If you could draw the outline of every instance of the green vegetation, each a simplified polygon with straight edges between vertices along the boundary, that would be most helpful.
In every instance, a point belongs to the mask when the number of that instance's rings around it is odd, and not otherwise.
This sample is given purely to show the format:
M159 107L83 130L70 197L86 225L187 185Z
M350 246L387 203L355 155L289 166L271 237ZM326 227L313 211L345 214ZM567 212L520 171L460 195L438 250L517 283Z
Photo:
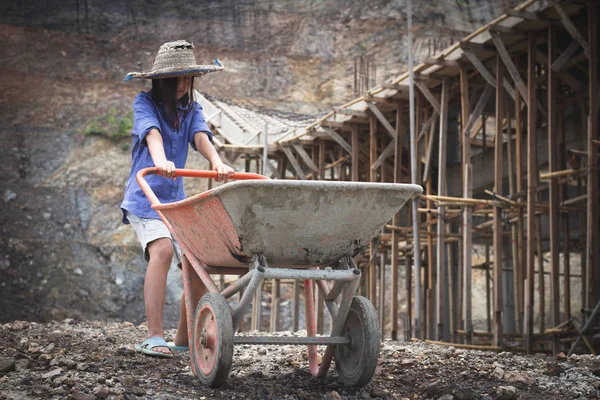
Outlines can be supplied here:
M107 113L96 117L91 121L88 124L82 132L85 135L93 135L102 136L117 141L120 139L129 137L131 132L133 121L133 110L124 116L117 115L116 109L111 108Z

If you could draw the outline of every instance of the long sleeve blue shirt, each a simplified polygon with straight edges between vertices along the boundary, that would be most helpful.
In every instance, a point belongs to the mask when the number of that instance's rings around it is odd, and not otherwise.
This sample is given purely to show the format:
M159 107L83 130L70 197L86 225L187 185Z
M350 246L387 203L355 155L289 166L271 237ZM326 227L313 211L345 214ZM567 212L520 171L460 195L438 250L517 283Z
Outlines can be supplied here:
M178 169L185 167L189 146L196 150L194 140L195 134L207 134L212 143L212 135L205 121L201 105L195 102L193 107L189 106L184 108L178 105L178 115L180 119L179 128L175 128L172 123L166 118L163 108L155 103L151 91L145 92L140 92L136 97L133 104L134 118L132 132L132 166L121 207L123 214L123 223L127 224L126 211L140 217L156 219L160 218L156 212L152 209L149 201L137 183L135 178L138 171L145 168L155 166L146 143L146 135L154 128L158 129L162 137L166 159L173 162ZM185 198L185 194L182 177L178 177L174 180L157 175L150 175L145 178L155 194L162 203L175 202Z

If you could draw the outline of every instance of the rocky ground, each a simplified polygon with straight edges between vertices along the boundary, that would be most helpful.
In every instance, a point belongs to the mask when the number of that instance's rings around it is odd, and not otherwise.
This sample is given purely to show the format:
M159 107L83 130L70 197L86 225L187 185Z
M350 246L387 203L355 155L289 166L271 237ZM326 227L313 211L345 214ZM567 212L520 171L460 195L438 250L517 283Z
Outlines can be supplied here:
M596 398L600 397L600 357L591 356L525 357L506 352L500 353L470 351L421 343L405 343L386 341L381 345L381 355L373 382L361 389L349 389L341 386L333 369L325 379L312 378L308 371L306 349L299 346L262 346L240 345L234 349L233 366L227 383L219 389L204 388L190 372L187 353L180 353L172 359L159 359L137 354L132 348L133 343L143 340L146 329L144 325L135 326L129 322L119 323L84 322L68 319L63 321L44 324L17 321L0 326L0 399L72 398L77 399L261 399L366 399L370 398L393 399L573 399Z

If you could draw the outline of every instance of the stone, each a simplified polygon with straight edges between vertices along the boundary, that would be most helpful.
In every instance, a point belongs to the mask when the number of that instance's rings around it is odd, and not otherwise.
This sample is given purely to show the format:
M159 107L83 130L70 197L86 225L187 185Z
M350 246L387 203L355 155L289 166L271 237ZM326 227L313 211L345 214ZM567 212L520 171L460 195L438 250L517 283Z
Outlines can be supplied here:
M109 394L109 390L107 386L102 385L98 385L93 389L93 393L97 398L101 399L105 399L107 398Z
M498 400L516 400L517 398L517 390L515 387L511 386L499 386L496 391L497 397Z
M47 378L51 379L56 376L60 375L62 373L62 369L60 368L56 368L42 375L42 378L47 379Z
M439 381L435 381L428 384L426 390L428 397L434 397L439 395L440 389L439 385Z
M454 400L454 396L450 395L451 394L448 394L444 395L438 398L438 400Z
M77 364L77 370L80 371L84 371L88 370L89 366L87 363L81 363Z
M499 380L503 379L505 373L503 369L498 366L497 366L492 373L492 376L497 379Z
M564 369L556 362L549 362L547 365L546 371L544 371L544 375L555 377L557 377L561 375L564 371Z
M15 371L16 363L15 358L11 357L7 357L5 358L0 358L0 373L6 373L10 372Z
M32 368L32 364L31 360L27 358L22 358L24 359L17 360L15 366L17 371L22 371L27 370Z
M51 353L54 349L56 344L52 343L42 349L42 353L47 354Z
M325 397L325 400L342 400L342 398L337 391L330 391L332 392L328 392Z

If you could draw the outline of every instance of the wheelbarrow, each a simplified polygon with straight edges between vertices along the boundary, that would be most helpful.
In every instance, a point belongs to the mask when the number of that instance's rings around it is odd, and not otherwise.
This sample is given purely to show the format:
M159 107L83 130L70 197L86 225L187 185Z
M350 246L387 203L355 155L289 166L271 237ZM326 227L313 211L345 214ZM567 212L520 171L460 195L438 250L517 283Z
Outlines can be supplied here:
M380 348L380 333L376 311L368 299L355 295L361 275L353 260L411 196L422 192L421 186L406 184L284 180L271 180L261 175L249 173L234 173L229 183L177 202L161 204L144 176L158 173L156 168L147 168L138 172L136 180L178 243L187 262L182 262L191 369L204 385L215 387L225 382L231 369L234 344L308 345L309 370L313 376L325 376L334 357L340 381L346 386L363 386L370 382L375 372ZM234 334L264 278L304 280L304 288L307 337L238 336ZM330 335L316 337L313 279L322 295L333 322ZM203 296L194 311L191 293L192 267L209 292ZM209 274L225 274L240 275L239 279L220 292ZM176 169L175 176L216 179L218 173L211 171ZM243 294L237 305L231 306L226 300L242 290ZM327 346L319 366L317 357L317 345Z

